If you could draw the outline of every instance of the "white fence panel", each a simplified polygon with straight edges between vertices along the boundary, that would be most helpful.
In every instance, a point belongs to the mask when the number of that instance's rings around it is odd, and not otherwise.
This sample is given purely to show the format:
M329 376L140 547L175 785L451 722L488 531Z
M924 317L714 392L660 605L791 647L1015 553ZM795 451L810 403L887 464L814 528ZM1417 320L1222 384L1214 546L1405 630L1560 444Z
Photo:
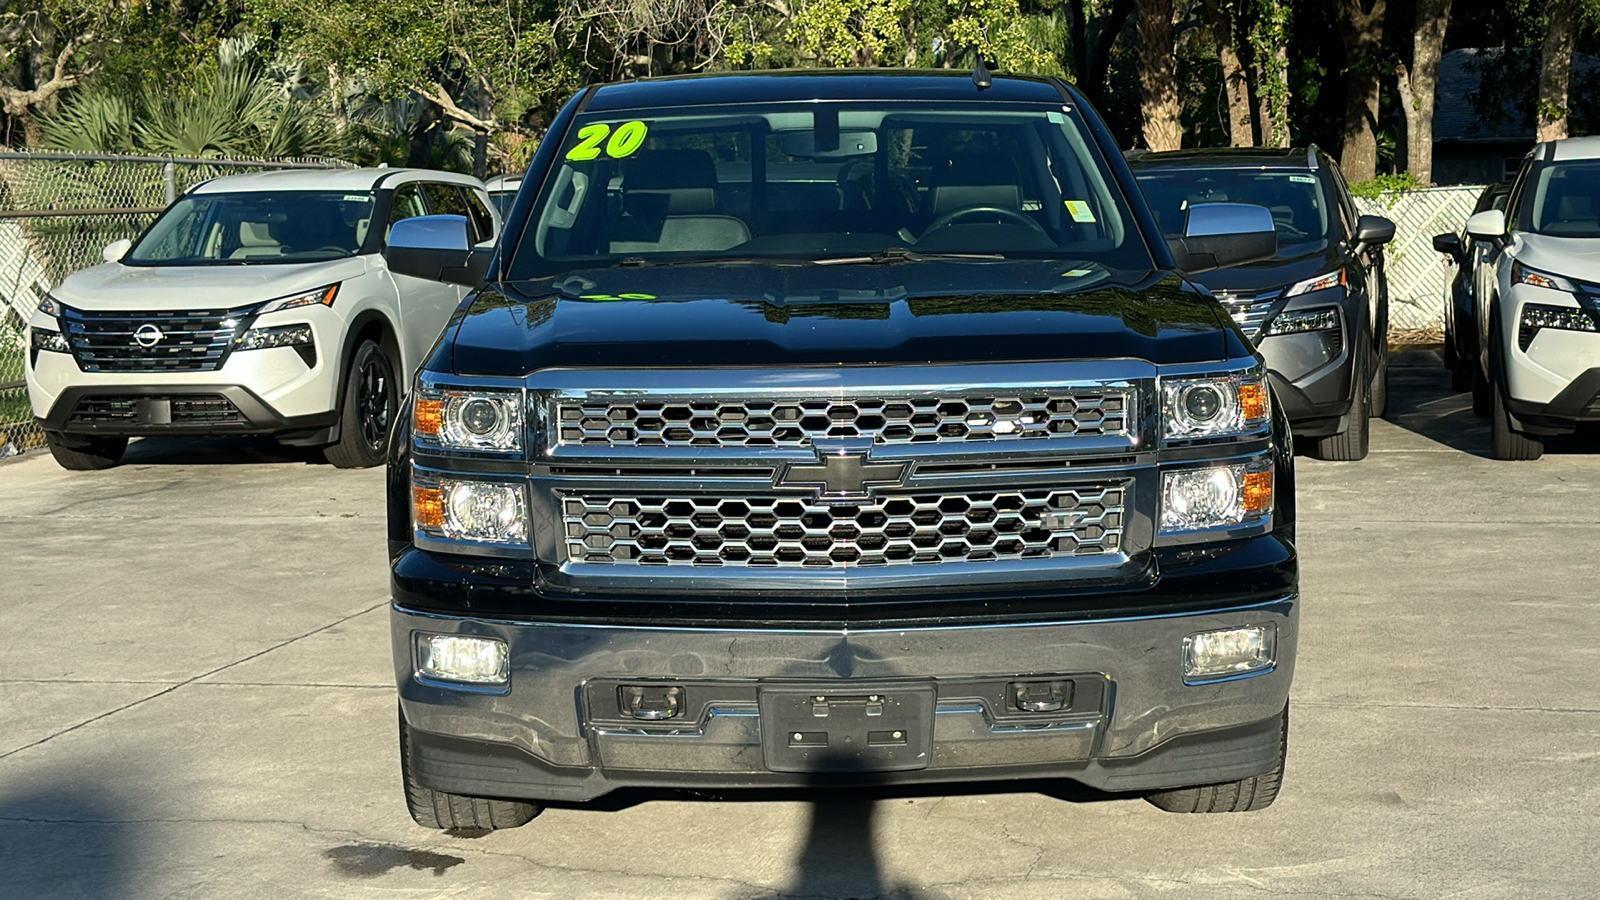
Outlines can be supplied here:
M1395 239L1385 250L1386 271L1389 289L1391 330L1442 329L1447 288L1455 273L1453 265L1432 247L1432 236L1447 232L1460 233L1484 187L1471 185L1431 188L1382 196L1373 200L1356 198L1360 213L1385 216L1396 223Z

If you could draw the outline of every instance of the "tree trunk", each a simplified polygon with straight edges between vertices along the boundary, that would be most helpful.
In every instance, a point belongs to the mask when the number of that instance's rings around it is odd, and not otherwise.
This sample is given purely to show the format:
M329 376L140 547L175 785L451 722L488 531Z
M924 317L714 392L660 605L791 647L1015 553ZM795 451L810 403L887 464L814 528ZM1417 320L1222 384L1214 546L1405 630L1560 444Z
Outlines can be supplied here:
M1086 62L1087 69L1078 85L1093 103L1103 98L1111 62L1112 49L1125 24L1135 7L1135 0L1116 0L1110 9L1101 19Z
M1376 68L1382 49L1386 0L1370 0L1370 10L1362 0L1339 0L1339 21L1348 56L1344 137L1339 166L1348 182L1359 182L1374 179L1377 169L1377 124L1380 82Z
M1286 47L1280 45L1265 65L1258 63L1255 67L1256 80L1258 88L1258 104L1259 142L1261 146L1287 148L1291 144L1289 124L1287 115L1289 96ZM1282 99L1278 103L1272 99L1275 95Z
M1412 66L1408 72L1403 63L1397 70L1402 106L1406 122L1406 171L1412 174L1419 184L1432 184L1433 119L1436 103L1436 93L1442 49L1453 0L1418 0L1416 11L1416 33L1413 48Z
M1206 0L1205 5L1210 18L1220 58L1227 109L1226 125L1232 147L1245 147L1254 146L1253 125L1247 76L1237 51L1232 16L1221 0Z
M1551 0L1549 8L1549 20L1541 51L1537 127L1536 138L1539 142L1563 139L1568 136L1568 105L1572 55L1580 13L1579 0Z
M1177 92L1176 53L1173 24L1173 0L1138 0L1139 76L1144 141L1151 151L1180 150L1182 141L1181 106Z

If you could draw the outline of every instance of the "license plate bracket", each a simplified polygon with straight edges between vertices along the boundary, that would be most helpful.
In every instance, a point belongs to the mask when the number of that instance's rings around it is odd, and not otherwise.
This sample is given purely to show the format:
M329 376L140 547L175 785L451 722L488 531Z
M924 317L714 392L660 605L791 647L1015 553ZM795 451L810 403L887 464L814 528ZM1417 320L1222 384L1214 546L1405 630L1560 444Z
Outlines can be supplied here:
M825 772L836 773L902 771L926 768L931 757L936 688L932 683L873 686L852 685L844 691L835 686L778 686L761 688L758 693L764 763L769 770L779 772Z

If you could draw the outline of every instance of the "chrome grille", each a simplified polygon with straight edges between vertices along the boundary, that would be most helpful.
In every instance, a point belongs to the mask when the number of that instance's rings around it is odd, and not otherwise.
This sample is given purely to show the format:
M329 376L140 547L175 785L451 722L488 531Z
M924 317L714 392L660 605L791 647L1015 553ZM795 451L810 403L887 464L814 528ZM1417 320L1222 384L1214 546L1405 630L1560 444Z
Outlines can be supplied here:
M566 445L592 445L618 447L804 447L824 438L870 438L877 444L921 444L1092 436L1127 436L1130 432L1130 392L1116 387L1080 390L1054 388L1002 394L982 393L836 399L787 399L724 401L683 398L591 397L559 402L557 411L559 443Z
M1280 290L1252 295L1231 295L1219 294L1218 299L1232 318L1252 341L1256 341L1272 307L1281 294Z
M232 309L151 311L147 312L63 310L62 323L73 353L84 371L122 372L129 371L214 371L220 368L253 310L250 306ZM148 347L141 344L135 335L148 325L161 335Z
M568 559L574 562L638 566L760 567L836 568L1014 560L1043 560L1116 553L1122 544L1127 487L1122 483L959 493L907 493L881 496L857 502L824 504L810 499L781 496L756 497L571 494L561 496Z

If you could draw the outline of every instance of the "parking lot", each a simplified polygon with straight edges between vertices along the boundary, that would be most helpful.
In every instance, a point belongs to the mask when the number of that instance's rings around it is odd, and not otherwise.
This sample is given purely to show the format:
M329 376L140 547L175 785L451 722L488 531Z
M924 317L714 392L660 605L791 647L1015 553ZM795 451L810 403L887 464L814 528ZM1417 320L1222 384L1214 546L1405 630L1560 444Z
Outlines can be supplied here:
M1538 463L1490 462L1487 430L1430 357L1396 358L1390 421L1373 423L1373 454L1361 463L1298 462L1304 610L1285 790L1268 811L1234 816L1171 816L1142 802L1041 782L844 794L620 794L589 807L553 808L524 828L481 836L427 832L407 817L398 776L379 470L335 471L316 455L243 440L136 442L122 467L102 473L65 473L42 451L0 465L0 789L0 895L21 898L416 897L965 898L1297 895L1400 898L1595 897L1600 837L1600 606L1596 598L1600 446L1556 447Z

